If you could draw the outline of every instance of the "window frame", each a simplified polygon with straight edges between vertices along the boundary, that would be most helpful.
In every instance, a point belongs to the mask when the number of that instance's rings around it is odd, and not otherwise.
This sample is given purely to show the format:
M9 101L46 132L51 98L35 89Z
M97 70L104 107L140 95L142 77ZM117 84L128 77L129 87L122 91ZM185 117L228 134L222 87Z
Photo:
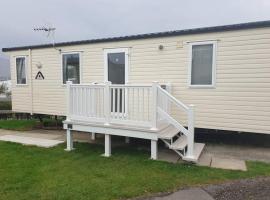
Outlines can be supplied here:
M27 56L15 56L15 76L16 86L28 86L28 65ZM24 58L25 62L25 74L26 82L25 84L19 83L18 82L17 66L17 59L19 58Z
M61 60L60 58L61 62L61 84L64 86L66 86L66 83L64 83L63 68L64 67L63 64L63 56L65 55L78 54L79 56L79 84L82 84L82 52L78 51L71 51L69 52L63 52L59 55L61 55Z
M188 84L189 88L215 88L216 84L216 63L217 45L217 41L202 41L198 42L190 42L189 45L189 54L188 79ZM212 83L208 85L206 84L191 84L192 74L192 52L193 46L200 45L209 45L209 44L213 45L212 65Z

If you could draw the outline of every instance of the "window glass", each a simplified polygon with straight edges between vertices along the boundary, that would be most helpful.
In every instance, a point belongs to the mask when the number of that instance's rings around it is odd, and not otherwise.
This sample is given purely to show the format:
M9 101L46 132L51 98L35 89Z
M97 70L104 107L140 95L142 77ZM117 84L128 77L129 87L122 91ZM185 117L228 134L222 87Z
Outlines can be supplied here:
M108 53L108 81L111 81L113 85L114 84L125 84L125 53L121 53L123 52L119 53Z
M16 58L16 70L17 80L17 84L26 84L26 71L25 66L26 68L25 63L25 57L19 57L21 58Z
M65 85L66 81L72 81L72 83L77 84L81 83L80 82L80 57L78 53L74 54L64 54L63 57L63 82Z
M204 45L193 45L192 48L192 57L191 76L191 85L211 85L212 83L213 57L213 44L208 44Z

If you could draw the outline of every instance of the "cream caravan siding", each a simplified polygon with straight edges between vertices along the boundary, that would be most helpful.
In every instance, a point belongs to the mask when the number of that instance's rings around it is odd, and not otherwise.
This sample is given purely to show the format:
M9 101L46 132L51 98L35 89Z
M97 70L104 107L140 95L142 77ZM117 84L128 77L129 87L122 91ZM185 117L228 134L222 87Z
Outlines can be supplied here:
M253 29L236 31L226 31L222 32L147 39L70 46L61 48L63 52L74 51L80 51L82 55L82 83L90 83L94 81L104 81L104 64L103 50L107 48L129 48L129 82L134 83L150 83L153 81L158 81L162 83L171 82L174 96L186 104L195 104L196 127L218 129L264 133L270 133L270 28ZM62 85L61 64L61 56L58 51L52 48L32 49L32 80L39 71L35 64L42 63L42 72L46 80L33 80L33 112L37 113L65 115L65 86ZM217 40L216 88L188 88L188 42L205 40ZM29 101L24 101L29 99L29 87L24 88L15 86L13 91L14 109L17 110L30 111ZM164 46L164 50L157 50L160 43ZM12 56L16 54L21 52L12 52ZM179 116L176 112L173 113Z

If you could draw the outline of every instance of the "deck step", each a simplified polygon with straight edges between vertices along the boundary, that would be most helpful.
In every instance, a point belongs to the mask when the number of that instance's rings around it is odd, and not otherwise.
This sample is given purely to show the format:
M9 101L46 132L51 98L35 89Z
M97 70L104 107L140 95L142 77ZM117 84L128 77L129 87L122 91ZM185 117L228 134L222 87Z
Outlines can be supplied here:
M174 126L171 125L169 126L160 132L158 137L162 139L170 139L174 137L174 136L180 132L179 130L174 127Z
M187 137L184 135L183 135L177 139L171 146L170 148L176 150L183 150L187 145Z
M192 158L185 156L184 155L183 160L187 161L196 162L198 161L201 154L204 148L205 144L203 143L194 143L194 156Z

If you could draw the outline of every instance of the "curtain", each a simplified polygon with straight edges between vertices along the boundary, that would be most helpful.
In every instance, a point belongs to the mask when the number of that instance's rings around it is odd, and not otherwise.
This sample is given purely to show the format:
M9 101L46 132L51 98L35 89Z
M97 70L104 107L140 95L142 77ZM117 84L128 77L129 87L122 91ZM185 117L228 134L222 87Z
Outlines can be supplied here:
M191 84L194 85L211 85L212 83L212 72L213 52L213 46L212 44L208 44L206 45L194 45L192 48L192 60L191 79Z
M67 55L63 55L63 82L65 85L66 81L71 81L76 84L79 84L80 82L80 63L79 54L65 54Z
M26 78L25 63L25 58L17 58L16 61L17 78L17 84L26 84Z

